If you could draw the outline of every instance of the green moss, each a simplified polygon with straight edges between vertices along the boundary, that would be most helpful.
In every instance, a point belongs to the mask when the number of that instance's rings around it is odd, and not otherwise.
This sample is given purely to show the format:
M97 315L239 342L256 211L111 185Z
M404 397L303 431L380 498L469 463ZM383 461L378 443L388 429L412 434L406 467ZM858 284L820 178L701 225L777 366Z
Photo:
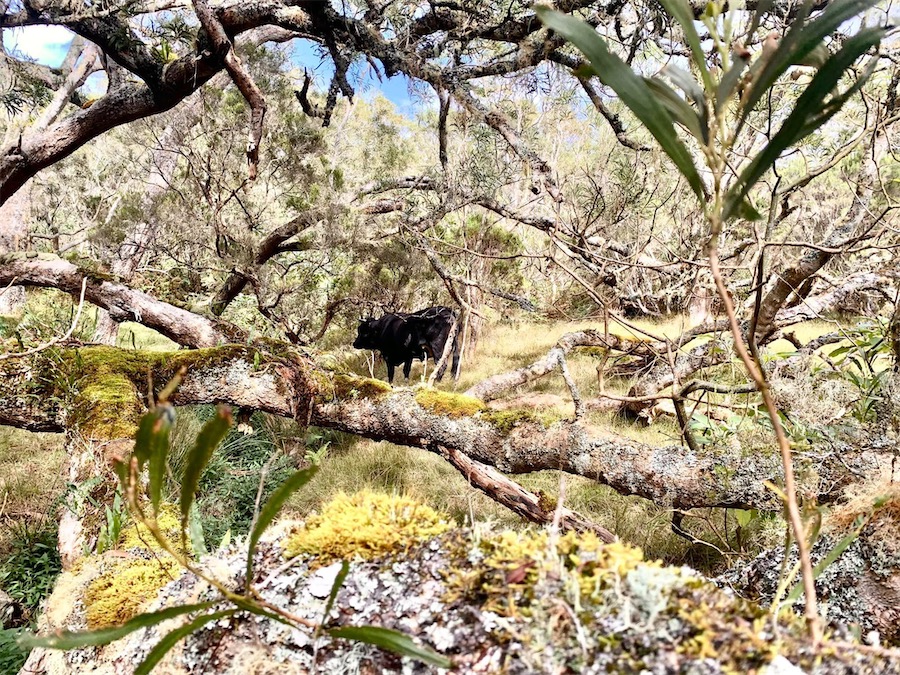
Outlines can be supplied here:
M62 352L62 361L60 365L63 374L74 379L65 383L69 390L63 393L72 397L74 422L78 425L82 434L95 439L106 439L129 438L134 435L142 410L139 393L132 375L134 358L130 356L131 352L105 347L97 347L83 350L73 350Z
M171 351L135 351L102 346L59 351L57 360L50 364L57 373L54 389L59 397L70 398L73 405L74 420L85 436L100 439L131 438L134 434L143 411L142 396L152 382L155 387L162 387L184 367L190 370L212 366L229 359L242 358L255 362L259 360L257 351L243 345L227 345L211 348Z
M139 559L120 559L111 565L98 577L91 582L85 590L84 601L88 628L94 630L122 624L137 615L147 603L156 597L159 590L179 574L178 563L170 557L155 557L149 560Z
M318 386L317 398L322 402L328 402L359 399L358 398L378 400L393 391L392 387L387 383L381 380L348 374L327 372L318 372L312 375Z
M323 556L327 559L350 559L357 556L368 559L389 553L407 550L414 545L448 531L452 527L447 518L425 505L419 503L410 497L381 494L365 490L351 496L340 493L323 507L320 515L312 515L302 527L292 532L284 541L285 557L291 557L304 553Z
M519 425L528 424L538 424L545 428L560 420L560 417L547 413L541 413L530 410L518 409L508 410L492 410L483 412L479 417L494 426L500 434L506 435Z
M415 395L416 402L423 408L434 413L452 418L469 417L486 410L486 405L479 399L469 396L425 388L417 391Z

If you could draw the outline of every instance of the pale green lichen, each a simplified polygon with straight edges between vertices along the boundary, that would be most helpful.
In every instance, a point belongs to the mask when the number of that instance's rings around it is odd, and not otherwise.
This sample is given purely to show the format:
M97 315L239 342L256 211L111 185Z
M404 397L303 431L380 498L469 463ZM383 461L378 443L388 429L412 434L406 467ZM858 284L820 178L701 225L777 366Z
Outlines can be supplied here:
M409 497L363 491L352 496L340 493L323 507L320 514L309 517L304 525L289 534L283 545L286 558L304 553L321 556L327 559L350 559L357 556L367 560L387 553L403 551L414 545L448 531L452 527L448 519L429 507Z

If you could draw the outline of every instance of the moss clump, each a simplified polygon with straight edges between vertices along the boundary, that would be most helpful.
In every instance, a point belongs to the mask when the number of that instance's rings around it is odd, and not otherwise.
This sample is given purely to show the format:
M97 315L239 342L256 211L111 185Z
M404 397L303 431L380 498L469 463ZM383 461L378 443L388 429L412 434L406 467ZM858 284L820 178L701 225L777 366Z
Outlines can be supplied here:
M142 411L139 396L132 374L136 367L134 361L142 361L132 355L137 353L107 347L95 347L86 349L66 350L59 353L57 387L62 395L71 397L75 422L85 436L103 440L133 437Z
M506 435L519 426L525 424L538 424L545 428L562 419L548 413L538 413L530 410L516 409L509 410L492 410L481 413L480 418L495 427L499 433Z
M479 552L484 558L480 565L455 570L448 575L447 583L451 593L485 598L483 607L499 614L511 616L521 611L527 614L534 599L534 587L542 577L564 575L569 577L569 585L578 589L582 600L600 600L602 592L614 585L639 566L659 568L660 562L643 562L643 554L640 549L618 542L605 544L593 533L578 534L570 532L558 539L555 551L551 550L549 534L545 531L507 532L483 538L479 544Z
M359 399L359 398L376 400L390 393L393 388L387 383L377 379L362 377L350 374L336 373L315 373L319 391L318 398L323 402L328 402Z
M99 439L131 438L135 433L142 413L141 394L151 381L158 386L164 386L183 366L190 370L214 366L230 359L243 358L252 362L270 362L274 357L262 359L259 352L243 345L226 345L218 347L173 351L138 351L99 346L87 348L61 351L52 367L56 368L55 395L71 398L76 422L86 436Z
M302 527L290 533L284 542L285 557L291 557L304 553L323 556L329 559L349 559L356 556L369 559L392 552L403 551L418 543L448 531L452 526L441 514L409 497L381 494L368 491L363 491L351 496L341 493L336 496L322 508L321 514L311 516Z
M141 549L155 552L159 552L164 550L144 524L137 522L132 522L122 528L117 545L121 549ZM181 525L179 508L175 505L170 503L164 503L160 505L156 522L159 529L176 547L181 548Z
M415 400L423 408L433 413L453 418L470 417L487 409L483 401L474 397L431 389L419 389L415 395Z
M121 624L137 615L147 603L156 597L160 589L178 575L178 564L173 558L166 557L147 560L141 559L122 559L113 564L102 574L91 582L85 590L84 601L88 629L95 630Z

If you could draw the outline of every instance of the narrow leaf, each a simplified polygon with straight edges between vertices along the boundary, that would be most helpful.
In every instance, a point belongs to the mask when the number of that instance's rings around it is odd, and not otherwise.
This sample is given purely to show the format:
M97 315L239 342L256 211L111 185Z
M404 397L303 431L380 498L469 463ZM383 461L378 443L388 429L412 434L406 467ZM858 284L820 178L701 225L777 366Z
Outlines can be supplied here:
M270 497L261 509L255 521L249 538L246 574L246 581L248 589L252 578L253 556L259 539L264 531L272 522L291 495L306 484L317 472L318 468L314 466L296 472L287 479Z
M663 68L661 72L665 75L678 87L683 90L687 97L697 103L701 103L704 99L704 94L702 89L690 73L674 65L670 64Z
M181 487L180 503L182 519L182 530L186 529L192 503L203 472L209 461L214 450L227 434L232 422L231 410L226 406L219 406L215 415L201 430L193 447L187 457Z
M738 180L731 188L726 196L723 218L727 220L736 213L738 206L755 183L773 166L784 150L796 143L814 130L814 126L809 123L810 117L815 117L823 123L839 110L848 97L857 91L872 72L873 64L869 65L856 82L842 95L834 98L834 105L829 105L826 113L821 113L823 102L834 90L844 73L861 55L879 43L885 32L883 28L872 28L861 31L845 42L842 48L819 69L813 79L798 99L792 111L779 130L766 146L742 172Z
M746 60L736 56L735 55L732 67L723 75L716 90L715 97L715 106L716 112L721 111L727 103L729 99L734 93L748 65Z
M204 532L201 517L195 504L190 510L189 521L188 526L191 549L197 559L208 552L206 546Z
M623 102L650 132L686 179L697 196L701 199L705 198L706 189L688 150L679 138L673 125L672 118L641 77L637 76L618 56L609 51L605 41L587 24L570 16L542 7L537 7L536 12L543 23L574 44L588 57L596 74L603 83L612 88Z
M757 69L744 102L742 123L772 85L792 64L800 63L843 23L876 4L877 0L835 0L813 21L806 23L805 19L812 7L812 0L807 0L802 7L800 14L795 20L792 27L780 42L778 49Z
M325 625L328 621L328 617L333 606L339 591L343 584L349 571L349 563L345 560L341 562L341 568L336 576L326 604L321 622L321 625Z
M867 520L864 516L859 516L856 521L854 530L840 540L835 546L813 569L813 580L817 579L825 570L829 566L838 559L838 558L858 537ZM797 600L803 592L803 588L802 581L798 581L786 597L785 602L791 603Z
M144 466L156 452L160 444L164 441L166 449L168 449L168 434L171 423L171 407L166 405L157 405L141 418L135 440L134 455L138 461L138 471L142 470Z
M147 655L134 671L134 675L149 675L153 669L180 640L196 631L206 624L234 614L235 610L231 609L201 616L186 624L166 634Z
M692 52L693 60L701 75L706 90L712 92L714 88L713 82L706 63L706 53L702 47L700 39L695 27L693 10L686 0L659 0L663 6L670 15L674 17L681 27L686 41Z
M167 457L170 447L170 432L175 416L174 408L168 404L159 404L156 409L161 412L152 430L153 444L148 464L149 484L149 490L154 514L158 513L164 483Z
M380 627L368 626L347 627L332 629L326 631L332 636L374 645L392 652L411 657L440 668L450 669L453 665L450 659L430 649L417 645L409 636L397 631Z
M66 631L59 634L48 636L40 636L28 635L21 637L20 644L26 648L39 647L53 649L69 650L92 646L104 645L119 639L141 628L148 627L190 612L205 610L213 606L216 602L206 602L196 604L173 607L151 613L140 614L124 624L95 631L81 632L70 632Z
M646 83L650 90L654 93L676 122L680 124L697 139L705 142L706 131L699 116L689 104L663 82L655 78L644 78Z

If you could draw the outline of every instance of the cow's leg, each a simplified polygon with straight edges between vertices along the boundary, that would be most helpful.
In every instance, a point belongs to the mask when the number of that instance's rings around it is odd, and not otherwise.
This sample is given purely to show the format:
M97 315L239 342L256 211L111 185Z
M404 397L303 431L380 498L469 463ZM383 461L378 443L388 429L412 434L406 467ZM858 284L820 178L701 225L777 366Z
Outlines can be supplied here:
M410 375L411 367L413 359L411 355L404 363L403 373L406 380L408 380Z
M388 382L392 384L394 378L395 366L392 362L386 360L387 369L388 377Z

